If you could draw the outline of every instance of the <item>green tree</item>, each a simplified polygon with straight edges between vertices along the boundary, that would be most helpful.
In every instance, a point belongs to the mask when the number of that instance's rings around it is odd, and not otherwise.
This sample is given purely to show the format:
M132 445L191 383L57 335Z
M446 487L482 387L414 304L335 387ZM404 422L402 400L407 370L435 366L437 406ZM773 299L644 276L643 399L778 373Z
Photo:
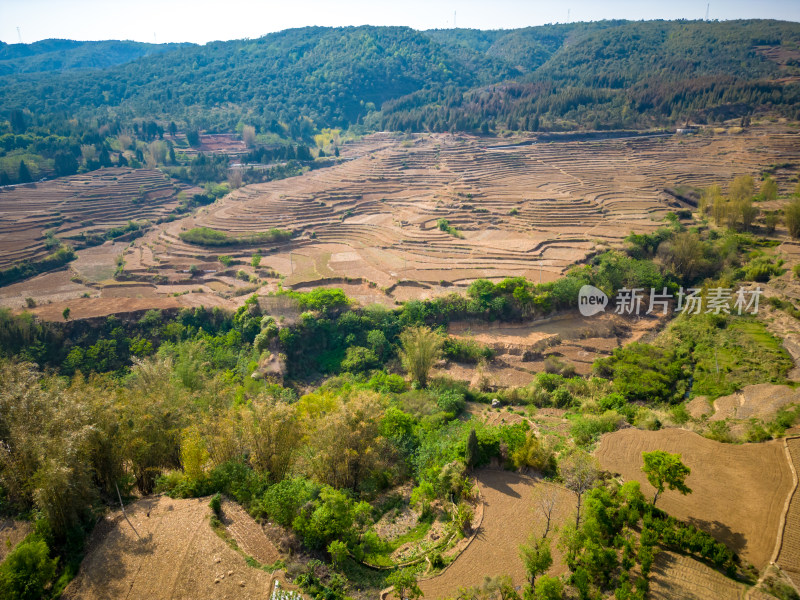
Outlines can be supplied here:
M732 200L738 201L751 200L754 194L755 184L753 177L749 175L743 175L735 178L730 187L729 194Z
M68 321L70 318L71 310L69 307L65 307L62 312L62 316L65 321Z
M791 237L796 238L800 237L800 197L787 205L784 210L784 220Z
M328 545L327 550L334 565L340 567L346 559L348 555L348 549L346 544L339 540L334 540Z
M551 552L549 539L544 538L532 538L528 544L524 544L519 547L519 552L524 564L529 581L531 590L535 589L536 578L545 573L552 565L553 561Z
M395 571L388 576L386 580L386 584L394 586L395 590L395 594L399 599L415 600L423 597L423 594L418 584L414 571L409 568Z
M778 195L778 188L777 184L774 179L770 177L766 177L762 182L760 192L762 199L768 201L775 200Z
M254 269L258 269L260 265L262 258L262 256L258 253L257 253L252 256L251 261L251 265Z
M465 455L465 463L468 468L473 468L477 463L479 451L479 445L475 429L473 427L469 433L466 444Z
M681 454L673 454L660 450L642 453L644 463L642 469L646 475L649 483L656 489L652 502L654 507L659 496L665 489L676 490L685 495L692 491L685 483L686 478L690 475L691 469L681 462Z
M554 577L548 576L543 576L538 581L535 588L535 598L538 600L560 600L563 596L563 586L560 580Z
M21 160L19 165L18 176L18 180L22 183L26 183L32 181L32 177L29 169L23 160Z
M222 255L218 256L218 260L225 268L230 267L233 262L233 257L229 255Z
M0 596L8 600L38 600L45 597L44 590L53 578L56 570L57 558L50 559L48 545L40 539L33 541L24 541L11 552L0 566Z
M399 335L402 347L400 354L401 359L404 366L416 384L421 388L427 387L428 377L430 370L441 355L443 343L443 337L426 326L414 326L406 329Z

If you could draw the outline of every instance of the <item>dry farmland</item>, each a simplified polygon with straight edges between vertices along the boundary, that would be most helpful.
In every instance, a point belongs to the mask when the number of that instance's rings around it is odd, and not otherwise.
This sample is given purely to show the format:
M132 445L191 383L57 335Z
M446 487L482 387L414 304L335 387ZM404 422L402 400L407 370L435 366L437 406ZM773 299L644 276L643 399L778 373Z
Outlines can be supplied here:
M543 535L545 519L537 508L537 495L546 487L556 490L558 497L552 525L560 525L570 517L574 519L574 496L564 488L504 471L483 470L476 477L484 504L483 520L473 540L452 564L439 576L420 582L420 586L426 598L433 600L454 596L461 587L480 586L486 576L510 575L518 586L525 582L525 569L519 554L519 545L527 542L530 534ZM554 542L552 546L554 563L550 573L555 575L565 572L560 552Z
M380 133L343 146L341 164L279 181L246 186L188 217L154 227L130 247L81 250L69 273L93 285L92 296L135 300L161 307L164 297L182 293L180 305L235 306L253 289L274 290L280 275L285 286L303 290L319 285L340 285L364 303L385 303L446 294L480 277L492 279L521 275L540 282L558 278L569 266L621 241L630 231L651 232L668 211L689 206L664 190L682 186L701 187L746 173L754 174L771 164L800 162L800 145L795 143L796 133L784 125L774 124L713 134L531 143L444 134L405 136ZM124 224L131 219L154 219L168 212L177 201L176 188L156 170L109 169L25 187L7 188L0 194L0 227L3 265L45 255L43 233L50 228L66 239ZM208 247L183 242L180 233L195 227L210 227L237 238L277 228L295 232L289 242ZM0 305L22 307L27 295L53 301L52 314L59 314L67 299L72 310L86 301L75 290L52 293L47 279L0 294ZM140 284L129 289L104 290L118 255L124 259L124 277ZM226 270L216 259L223 254L232 255L236 263ZM259 269L253 269L249 261L256 251L264 255ZM235 276L239 270L259 279L256 286ZM790 187L785 171L777 171L781 189ZM446 218L453 232L442 231L436 222Z
M661 450L682 454L682 460L693 470L686 483L694 492L684 497L677 492L667 490L658 500L658 506L673 516L691 522L723 542L760 570L772 560L786 499L795 485L782 440L753 444L736 445L719 443L682 429L667 429L656 431L625 429L603 436L596 453L602 467L613 473L619 473L623 479L640 481L645 495L651 497L654 491L641 471L643 451Z
M16 263L27 260L39 260L50 252L45 245L45 232L51 231L61 240L78 240L85 234L102 234L115 227L124 226L130 221L155 220L171 211L178 203L178 191L171 181L158 170L121 168L109 168L84 174L31 184L0 188L0 269L4 269Z
M273 574L248 566L244 555L236 551L214 532L209 521L211 513L207 499L174 500L164 497L155 497L138 501L127 508L128 516L139 534L139 538L119 511L105 517L92 534L89 549L77 576L70 584L62 597L67 599L96 600L109 598L148 599L239 599L243 600L268 599L275 579L281 576L281 587L287 587L280 573ZM278 559L279 555L260 528L243 510L226 503L222 514L227 532L241 549L258 560Z
M137 242L126 254L126 273L143 278L156 275L172 279L193 264L206 271L205 279L220 279L219 254L232 254L249 271L250 256L258 250L265 255L260 265L284 276L286 284L298 289L350 280L370 283L399 300L439 295L480 277L493 279L521 275L543 282L558 277L568 267L609 244L615 244L632 231L654 230L667 211L688 206L664 190L679 185L701 187L746 173L756 173L770 164L795 160L800 153L794 134L775 126L736 134L557 142L515 145L462 135L421 135L406 139L378 133L347 148L343 164L275 182L245 186L192 217L161 226ZM182 242L180 232L196 227L210 227L235 237L252 235L275 227L296 232L291 242L241 247L205 247ZM457 235L439 229L437 220L446 219Z

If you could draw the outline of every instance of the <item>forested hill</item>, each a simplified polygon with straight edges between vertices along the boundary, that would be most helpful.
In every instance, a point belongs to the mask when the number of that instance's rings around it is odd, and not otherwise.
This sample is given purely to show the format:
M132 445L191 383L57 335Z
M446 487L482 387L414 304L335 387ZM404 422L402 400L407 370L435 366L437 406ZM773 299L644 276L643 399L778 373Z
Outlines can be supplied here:
M31 123L43 126L53 119L75 117L119 124L135 118L157 119L212 131L231 131L240 123L252 124L259 132L276 131L300 139L324 127L348 127L361 122L372 128L414 130L562 129L664 126L686 119L704 120L743 115L766 106L794 117L800 108L800 23L751 20L722 22L676 21L572 23L502 31L458 30L417 31L402 27L301 28L279 32L256 39L181 46L93 71L32 73L47 68L49 52L13 57L18 45L0 47L0 76L4 65L19 65L12 74L0 77L0 115L14 109L27 109ZM72 65L104 65L85 44L72 48ZM105 60L122 62L122 53L96 47Z
M187 44L152 44L129 41L80 41L57 39L47 39L29 44L7 44L0 41L0 75L8 75L84 69L102 69L126 63L141 57L161 53Z

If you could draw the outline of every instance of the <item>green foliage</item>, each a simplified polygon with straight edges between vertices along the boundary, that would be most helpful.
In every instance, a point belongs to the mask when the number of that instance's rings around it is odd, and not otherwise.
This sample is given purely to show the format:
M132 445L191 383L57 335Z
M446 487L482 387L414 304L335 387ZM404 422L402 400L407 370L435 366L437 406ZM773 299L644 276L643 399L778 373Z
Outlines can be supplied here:
M520 557L522 558L531 588L535 587L537 577L546 573L553 564L553 560L550 547L550 540L547 538L532 538L528 544L521 545L519 549Z
M599 416L576 416L571 419L571 423L570 432L576 443L580 446L587 446L594 442L604 433L616 431L626 421L621 415L613 411L609 411Z
M561 582L558 578L545 575L540 578L536 583L535 588L535 592L537 600L560 600L563 596L563 586Z
M691 489L685 485L685 480L692 471L681 460L681 455L668 453L660 450L642 453L644 463L642 469L647 477L648 481L656 490L653 500L654 507L659 495L667 488L678 491L684 495L691 493Z
M250 245L264 244L282 242L291 238L293 234L291 231L287 231L274 228L266 232L261 232L247 236L231 236L221 231L206 227L198 227L182 232L178 235L184 242L198 245L209 246Z
M215 493L209 504L210 507L213 512L218 518L221 517L221 497L219 493Z
M0 595L9 600L38 600L45 596L45 589L52 581L55 575L58 558L50 558L50 552L46 542L33 536L29 536L10 552L6 558L0 565Z
M683 369L684 359L675 351L637 342L624 347L615 349L611 357L596 361L593 372L600 377L613 380L615 389L630 402L636 401L645 403L664 402L674 402L681 398L686 385L687 374Z
M465 237L459 231L450 225L448 220L443 218L437 219L437 225L438 229L455 237L460 238Z
M461 363L476 364L483 360L491 360L495 354L494 350L489 346L480 343L472 339L465 339L448 336L444 341L443 346L443 356L448 359Z
M427 385L429 372L440 355L443 339L439 334L426 327L410 327L399 336L402 345L401 358L404 366L418 386L424 389Z
M397 597L413 600L419 599L423 596L422 592L418 585L414 571L409 568L395 571L386 578L386 584L394 586Z

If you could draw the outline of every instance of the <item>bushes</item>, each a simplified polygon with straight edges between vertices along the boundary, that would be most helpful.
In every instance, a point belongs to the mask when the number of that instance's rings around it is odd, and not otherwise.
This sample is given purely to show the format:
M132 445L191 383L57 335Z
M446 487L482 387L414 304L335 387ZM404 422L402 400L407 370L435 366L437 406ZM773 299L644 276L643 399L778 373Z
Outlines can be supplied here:
M181 240L187 243L206 246L254 245L280 242L288 240L292 237L293 232L274 228L266 232L260 232L252 235L244 236L231 236L221 231L206 227L197 227L178 234Z
M465 339L450 337L444 339L443 350L443 354L446 359L461 363L476 364L482 360L490 360L494 357L495 353L493 349L472 339Z
M44 590L52 581L55 575L58 559L50 557L50 553L47 543L33 535L22 541L6 558L0 565L0 596L8 600L39 600L45 596Z
M684 362L675 351L637 342L622 348L615 349L611 357L596 361L594 367L595 375L614 381L614 387L629 401L636 401L645 403L664 402L674 402L682 397L687 375L682 368Z
M527 436L524 444L515 450L511 456L514 466L519 469L526 467L533 469L546 476L552 475L556 473L556 462L555 451L549 441L540 439L531 431Z
M616 431L626 421L621 415L613 411L609 411L600 416L577 416L573 418L570 430L572 436L577 444L581 446L586 446L596 441L598 437L604 433Z

